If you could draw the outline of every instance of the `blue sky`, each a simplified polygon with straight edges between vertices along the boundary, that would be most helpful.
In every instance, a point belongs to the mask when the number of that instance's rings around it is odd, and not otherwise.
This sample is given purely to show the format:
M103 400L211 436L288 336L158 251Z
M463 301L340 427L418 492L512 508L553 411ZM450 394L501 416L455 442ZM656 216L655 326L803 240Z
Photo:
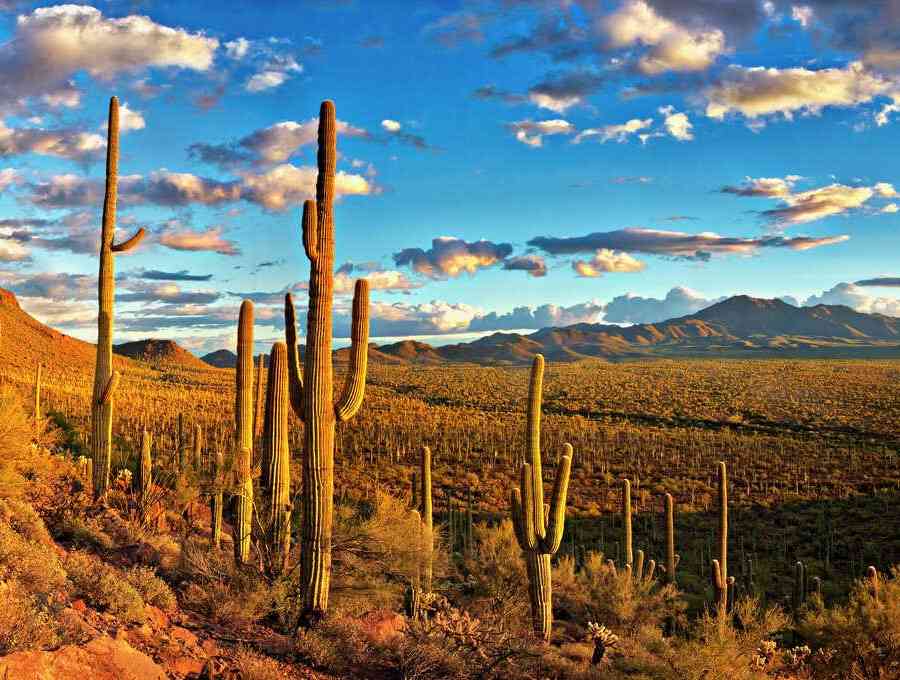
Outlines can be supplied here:
M24 308L42 320L85 339L95 337L96 264L108 96L116 94L124 104L119 223L123 233L145 226L150 235L136 252L118 258L117 341L171 336L198 353L233 345L236 310L243 296L256 301L260 349L281 335L281 296L291 289L301 307L309 268L298 237L300 205L314 186L315 118L322 98L334 99L341 127L337 217L337 335L345 334L352 278L371 278L373 337L420 337L439 344L498 330L525 330L584 321L651 322L686 314L733 293L785 298L796 304L837 304L898 316L900 158L890 150L900 148L900 2L785 2L654 0L498 0L494 2L266 2L222 2L215 11L199 3L106 1L88 5L47 5L0 1L0 66L3 107L0 140L0 284L17 292Z

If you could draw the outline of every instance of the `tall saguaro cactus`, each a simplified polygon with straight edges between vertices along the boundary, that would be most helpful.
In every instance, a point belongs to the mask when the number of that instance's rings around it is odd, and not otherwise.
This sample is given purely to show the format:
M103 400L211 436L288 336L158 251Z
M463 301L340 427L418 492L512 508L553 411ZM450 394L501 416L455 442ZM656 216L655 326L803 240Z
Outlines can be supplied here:
M254 399L253 388L253 302L244 299L240 308L237 345L236 388L236 403L235 407L236 437L235 464L237 482L235 492L236 499L234 523L233 527L235 559L238 564L244 564L249 560L250 549L253 503L253 485L251 471L252 464Z
M34 406L33 404L34 418L35 422L38 423L43 419L43 414L41 402L42 374L42 364L38 362L36 369L34 389Z
M217 450L213 459L212 476L212 487L210 497L211 531L211 545L214 550L218 550L221 542L221 534L223 514L223 505L222 478L224 463L222 452Z
M111 97L109 107L106 179L99 258L98 293L99 310L95 373L91 407L92 425L93 492L96 499L103 498L109 486L112 440L113 398L119 379L119 373L112 370L112 341L114 326L114 297L115 291L114 254L128 251L137 246L146 234L142 227L129 239L121 243L115 243L119 148L119 106L117 97Z
M718 472L719 527L719 558L712 561L712 579L716 597L719 620L724 621L728 608L728 581L727 558L728 524L728 505L727 472L725 463L720 461L717 466Z
M281 573L286 565L290 544L290 516L291 512L290 489L290 471L288 433L288 421L289 401L287 349L285 343L278 342L273 345L269 361L269 370L267 386L265 423L264 427L262 464L267 468L266 476L269 499L270 541L272 552L272 569L274 573Z
M527 440L529 461L522 464L520 472L520 488L513 488L510 495L512 518L517 539L525 555L529 585L534 634L549 642L552 626L552 591L550 558L557 552L563 538L567 494L572 460L572 446L565 443L564 454L560 457L550 507L545 512L540 443L540 426L544 357L538 354L534 359L531 373L527 419Z
M420 461L421 495L422 543L423 571L421 588L426 592L431 592L433 573L433 514L431 472L431 449L427 446L423 446Z
M632 518L631 489L631 484L628 478L622 480L622 497L621 506L623 529L623 536L625 559L625 564L629 566L634 564L633 549Z
M323 101L319 112L316 200L304 202L302 221L303 246L311 265L304 371L301 375L296 344L295 314L290 294L286 295L285 310L290 366L289 376L292 408L305 423L304 434L300 585L303 602L301 624L311 625L323 617L327 609L332 564L331 545L333 516L335 423L349 420L357 413L363 401L368 359L368 281L357 279L354 293L351 330L352 344L346 381L336 402L333 395L332 337L332 319L334 252L334 226L333 207L335 191L336 147L336 116L333 101Z
M674 501L671 493L665 493L665 500L666 545L666 581L674 585L676 582L676 572L677 560L675 550L674 527Z

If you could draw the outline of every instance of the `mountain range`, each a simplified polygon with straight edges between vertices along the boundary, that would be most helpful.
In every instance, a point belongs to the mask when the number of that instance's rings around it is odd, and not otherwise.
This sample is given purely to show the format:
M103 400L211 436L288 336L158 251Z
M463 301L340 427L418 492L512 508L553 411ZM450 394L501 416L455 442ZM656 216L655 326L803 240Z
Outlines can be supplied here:
M739 294L693 314L657 323L626 326L582 323L564 327L545 328L527 335L498 332L471 342L436 347L412 339L385 345L370 344L369 361L384 363L436 365L447 362L487 364L520 364L530 362L535 353L542 353L550 361L569 362L590 358L623 359L688 356L883 357L900 357L900 318L859 312L842 305L819 305L811 307L796 307L777 299L761 299ZM220 350L202 358L212 365L229 368L235 366L236 356L228 350ZM337 360L346 359L347 349L335 351Z

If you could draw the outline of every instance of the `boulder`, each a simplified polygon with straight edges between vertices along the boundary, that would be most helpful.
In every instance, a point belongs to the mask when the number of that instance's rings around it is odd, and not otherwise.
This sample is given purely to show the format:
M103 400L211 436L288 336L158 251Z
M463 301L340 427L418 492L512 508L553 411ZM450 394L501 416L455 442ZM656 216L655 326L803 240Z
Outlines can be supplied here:
M66 646L51 652L37 651L17 652L0 659L0 677L10 680L94 680L166 680L166 673L151 658L130 646L125 640L101 636L82 646Z

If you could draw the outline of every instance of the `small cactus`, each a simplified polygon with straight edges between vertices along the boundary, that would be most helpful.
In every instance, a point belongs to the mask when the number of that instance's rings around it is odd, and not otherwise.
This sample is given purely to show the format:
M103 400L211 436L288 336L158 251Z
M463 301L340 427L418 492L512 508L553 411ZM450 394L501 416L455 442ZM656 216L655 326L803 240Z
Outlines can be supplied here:
M544 359L539 353L534 359L531 373L527 419L529 462L524 462L521 467L520 488L511 489L511 512L517 539L525 555L528 574L533 626L536 635L546 642L550 640L552 625L552 593L550 557L557 552L562 540L565 522L566 500L572 460L572 448L570 444L564 444L564 454L560 457L551 503L545 516L540 443L541 402Z
M140 503L143 507L148 502L150 493L152 486L152 460L151 456L152 440L152 435L145 429L142 433L142 440L140 464L138 470L138 495Z
M617 647L619 640L618 636L611 631L604 625L588 622L588 636L594 645L594 650L591 661L592 665L599 665L606 658L608 653Z

